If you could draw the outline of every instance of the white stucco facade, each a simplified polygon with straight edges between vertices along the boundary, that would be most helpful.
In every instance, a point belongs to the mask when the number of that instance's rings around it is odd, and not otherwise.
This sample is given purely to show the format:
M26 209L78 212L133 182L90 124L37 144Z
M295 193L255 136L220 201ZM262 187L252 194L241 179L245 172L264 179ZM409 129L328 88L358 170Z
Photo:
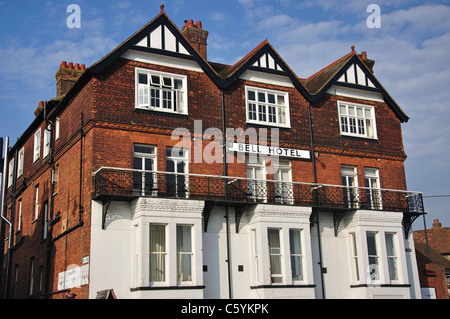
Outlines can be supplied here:
M322 211L314 215L311 207L258 204L246 206L244 210L216 204L210 211L205 225L205 202L196 200L145 198L141 197L130 202L111 202L106 217L104 230L102 226L103 204L92 200L92 218L90 272L89 282L90 298L95 298L97 291L113 288L117 298L175 298L192 299L203 298L212 299L331 298L420 298L420 289L412 236L405 238L401 213L357 210L345 213L335 233L333 213ZM164 225L165 232L164 253L164 281L152 282L150 277L149 230L151 225ZM180 281L177 276L179 251L177 244L177 232L180 225L188 226L190 230L190 274L188 281ZM272 257L281 260L276 282L273 282ZM269 230L276 234L279 245L274 249L269 249ZM301 276L293 276L294 260L301 265ZM301 247L292 250L294 230ZM369 266L369 260L377 260L377 267ZM375 267L378 275L371 274ZM368 233L371 247L369 252ZM396 271L392 274L393 264Z

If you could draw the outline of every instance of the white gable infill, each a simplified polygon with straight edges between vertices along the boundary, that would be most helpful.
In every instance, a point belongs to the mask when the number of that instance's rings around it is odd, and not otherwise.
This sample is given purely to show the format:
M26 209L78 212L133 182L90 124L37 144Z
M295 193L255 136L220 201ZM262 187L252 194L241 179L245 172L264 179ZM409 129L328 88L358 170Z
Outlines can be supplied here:
M337 81L338 82L342 83L353 84L367 87L376 88L376 87L370 79L357 63L352 63L347 69L341 76Z
M149 48L168 51L187 55L191 55L188 51L183 44L182 45L175 34L165 25L161 24L142 38L135 45L139 47Z
M283 70L270 53L265 53L261 55L261 56L258 60L254 62L252 66L254 67L261 68L265 68L280 71L282 72Z

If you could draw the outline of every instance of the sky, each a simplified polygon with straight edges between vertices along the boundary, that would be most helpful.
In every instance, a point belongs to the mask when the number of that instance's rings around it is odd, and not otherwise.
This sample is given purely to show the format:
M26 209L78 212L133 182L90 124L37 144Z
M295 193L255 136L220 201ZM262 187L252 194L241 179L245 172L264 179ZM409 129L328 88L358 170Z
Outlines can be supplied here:
M369 58L375 60L374 75L411 119L401 127L407 159L405 165L408 190L423 192L426 214L426 227L430 228L434 219L439 219L445 227L450 227L450 167L448 159L450 155L450 62L450 0L435 1L395 0L315 0L231 0L227 1L205 0L53 0L0 0L0 137L9 136L13 145L34 119L34 111L41 100L49 100L56 96L56 81L54 76L62 60L91 66L160 13L160 2L165 4L165 11L174 23L181 29L187 19L200 20L208 33L208 61L234 64L266 38L296 74L299 78L306 78L350 52L353 44L358 52L366 51ZM80 28L69 28L67 20L74 11L67 10L71 3L80 7ZM379 27L369 27L367 20L373 21L374 11L368 10L370 4L376 4L380 10ZM413 229L424 229L424 219L420 218L413 224Z

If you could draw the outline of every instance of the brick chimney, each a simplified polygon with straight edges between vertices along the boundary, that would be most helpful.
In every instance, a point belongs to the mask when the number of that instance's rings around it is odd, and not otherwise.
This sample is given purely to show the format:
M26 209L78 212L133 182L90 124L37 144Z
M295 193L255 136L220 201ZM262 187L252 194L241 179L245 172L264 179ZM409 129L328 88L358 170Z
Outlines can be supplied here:
M34 113L36 117L43 111L44 107L44 101L40 101L37 108L35 109Z
M439 222L439 219L435 219L433 222L432 226L434 227L432 228L442 228L442 224L443 223Z
M72 62L67 63L66 61L62 61L59 69L55 75L57 83L57 97L63 96L67 94L67 93L73 86L78 79L83 73L86 69L84 64L79 65L78 63L73 64Z
M375 62L375 60L368 59L366 50L365 52L364 50L362 53L358 55L364 63L369 69L373 74L373 69ZM353 47L352 48L353 50Z
M185 24L182 29L182 33L184 36L197 51L206 61L207 59L207 43L208 31L202 29L202 25L201 21L197 21L194 25L194 21L192 20L185 20Z

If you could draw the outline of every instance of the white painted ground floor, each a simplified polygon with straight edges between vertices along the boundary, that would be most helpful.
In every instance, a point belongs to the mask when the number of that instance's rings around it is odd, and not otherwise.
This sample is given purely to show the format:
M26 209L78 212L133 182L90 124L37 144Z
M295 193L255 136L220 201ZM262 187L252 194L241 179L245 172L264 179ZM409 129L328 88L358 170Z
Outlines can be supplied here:
M326 211L314 212L310 207L258 204L241 207L227 207L202 201L178 199L141 198L129 202L110 202L103 227L103 202L92 201L91 254L89 258L89 282L90 298L95 298L98 291L113 289L117 298L181 298L185 299L206 298L224 299L279 298L421 298L415 251L412 236L405 238L401 213L391 212L359 210L346 212L335 229L336 214Z

